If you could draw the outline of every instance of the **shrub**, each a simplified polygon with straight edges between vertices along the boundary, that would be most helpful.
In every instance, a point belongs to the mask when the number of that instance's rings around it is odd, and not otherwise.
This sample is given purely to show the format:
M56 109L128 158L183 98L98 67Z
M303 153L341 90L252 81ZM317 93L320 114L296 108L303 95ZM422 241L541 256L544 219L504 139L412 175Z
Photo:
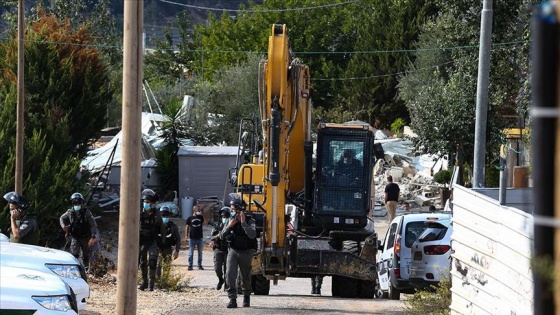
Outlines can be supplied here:
M391 125L391 131L398 135L401 135L403 131L403 128L406 124L405 120L401 118L398 118L394 120L394 121Z
M435 174L434 175L433 177L434 181L445 186L450 183L451 179L451 172L448 170L441 170Z
M416 315L417 314L438 314L445 315L450 314L449 308L451 304L451 280L447 277L442 277L442 278L438 285L432 285L429 290L423 291L416 291L411 298L405 301L405 310L406 314Z
M156 280L156 287L162 290L169 291L181 291L182 289L187 287L189 283L192 279L191 277L185 277L180 273L175 271L175 267L176 268L170 260L164 260L161 254L157 259L162 262L161 274Z

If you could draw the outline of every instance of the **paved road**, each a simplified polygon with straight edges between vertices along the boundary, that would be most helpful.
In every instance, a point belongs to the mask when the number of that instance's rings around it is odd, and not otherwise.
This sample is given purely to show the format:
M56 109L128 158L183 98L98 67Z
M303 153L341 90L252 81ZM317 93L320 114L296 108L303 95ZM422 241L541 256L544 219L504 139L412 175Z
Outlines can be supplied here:
M235 312L241 314L370 314L404 314L404 302L381 299L355 299L335 298L331 297L331 277L325 277L322 290L323 296L314 296L310 294L311 289L310 278L290 278L278 281L278 285L271 285L270 296L251 296L251 308L238 308ZM215 289L217 279L213 270L212 253L209 248L204 251L203 260L204 270L187 271L187 275L193 277L189 286L204 289ZM188 311L192 314L223 314L228 300L226 292L222 292L215 298L215 302L203 306L190 305ZM375 218L376 222L374 226L380 238L384 238L388 225L387 218ZM186 269L187 263L188 250L184 249L175 263L178 267ZM183 314L187 310L181 307L167 314ZM180 219L175 219L183 234L184 222ZM211 227L205 226L205 237L210 234Z

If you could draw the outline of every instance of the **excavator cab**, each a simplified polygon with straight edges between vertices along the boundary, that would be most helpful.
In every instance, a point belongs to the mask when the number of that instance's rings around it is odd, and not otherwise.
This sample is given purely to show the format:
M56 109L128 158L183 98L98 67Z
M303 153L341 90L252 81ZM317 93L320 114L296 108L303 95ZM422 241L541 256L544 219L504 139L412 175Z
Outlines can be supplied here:
M321 124L318 129L316 157L315 182L313 212L313 225L328 230L356 230L364 228L368 222L367 216L370 210L373 193L371 188L372 170L374 160L373 147L374 135L373 130L369 124Z

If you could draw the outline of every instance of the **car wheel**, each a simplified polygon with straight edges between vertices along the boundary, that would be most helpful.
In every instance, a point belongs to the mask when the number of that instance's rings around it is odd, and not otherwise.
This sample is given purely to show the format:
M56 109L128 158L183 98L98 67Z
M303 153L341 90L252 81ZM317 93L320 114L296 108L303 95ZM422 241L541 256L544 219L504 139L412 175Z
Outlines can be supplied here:
M261 275L254 275L252 281L253 279L253 291L255 295L269 295L270 287L270 281L266 279L267 278Z
M394 300L400 300L400 290L394 287L393 284L390 283L389 286L388 295L389 299Z

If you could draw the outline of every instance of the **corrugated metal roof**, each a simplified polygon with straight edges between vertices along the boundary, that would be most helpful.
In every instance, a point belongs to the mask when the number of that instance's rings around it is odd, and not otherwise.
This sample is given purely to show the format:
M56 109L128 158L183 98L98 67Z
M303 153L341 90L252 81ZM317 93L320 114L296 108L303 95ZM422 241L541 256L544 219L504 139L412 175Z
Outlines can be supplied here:
M213 155L217 155L224 156L222 155L232 156L230 155L236 156L238 151L238 146L184 146L179 148L178 156L198 156Z

